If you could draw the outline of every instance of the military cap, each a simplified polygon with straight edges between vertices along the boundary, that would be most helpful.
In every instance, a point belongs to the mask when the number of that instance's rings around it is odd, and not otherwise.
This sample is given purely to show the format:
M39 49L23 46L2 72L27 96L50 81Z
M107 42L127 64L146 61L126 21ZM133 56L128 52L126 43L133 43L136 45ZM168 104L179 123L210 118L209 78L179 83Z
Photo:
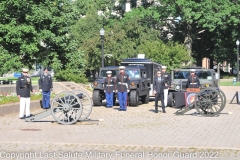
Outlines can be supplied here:
M30 70L26 68L22 68L22 72L28 72Z
M191 72L195 72L197 70L194 69L190 69Z
M112 74L112 71L107 71L106 74Z
M124 70L125 68L125 66L121 66L120 65L119 70Z
M162 66L162 69L166 69L167 67L166 66Z

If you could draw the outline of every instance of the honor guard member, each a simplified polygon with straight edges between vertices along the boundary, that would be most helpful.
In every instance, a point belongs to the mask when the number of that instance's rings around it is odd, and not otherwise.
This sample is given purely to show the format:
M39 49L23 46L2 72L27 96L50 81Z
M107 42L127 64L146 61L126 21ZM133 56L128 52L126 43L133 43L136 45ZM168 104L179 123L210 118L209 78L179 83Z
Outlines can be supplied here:
M22 76L18 78L16 85L16 90L18 98L20 98L20 112L19 117L20 119L24 119L24 110L26 113L26 118L27 118L31 116L30 111L30 91L34 91L33 90L31 79L28 75L28 69L24 68L22 68Z
M155 97L155 112L158 113L158 102L160 97L162 108L163 113L166 113L165 109L164 98L164 87L166 82L165 82L164 78L161 74L161 71L157 71L157 75L154 79L153 85Z
M166 108L167 106L168 96L168 92L169 88L171 85L171 78L170 74L166 72L166 68L168 68L166 66L162 66L162 75L164 78L166 82L164 86L164 104Z
M120 73L116 76L116 81L117 89L116 89L118 92L118 98L120 107L120 111L126 111L127 107L127 95L130 90L130 79L129 75L125 73L125 68L124 66L120 66L119 69Z
M53 87L52 82L52 78L50 74L49 75L48 70L49 69L45 68L42 70L44 71L42 75L40 76L39 83L39 91L42 92L42 105L43 109L47 109L50 108L50 97L51 91Z
M107 78L105 78L104 83L104 90L106 98L107 106L105 107L109 108L112 108L113 106L113 96L114 88L115 80L116 79L112 78L112 71L107 71L106 74L107 74Z
M196 75L195 74L195 69L192 69L190 70L191 74L192 75L188 76L187 83L187 88L200 88L200 81L198 76Z

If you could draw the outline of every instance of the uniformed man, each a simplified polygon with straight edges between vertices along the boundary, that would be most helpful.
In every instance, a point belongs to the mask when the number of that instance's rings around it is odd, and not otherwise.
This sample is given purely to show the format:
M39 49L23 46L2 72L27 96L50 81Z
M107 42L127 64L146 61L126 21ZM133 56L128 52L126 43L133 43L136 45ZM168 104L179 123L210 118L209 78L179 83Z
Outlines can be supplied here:
M125 73L125 68L124 66L120 66L119 69L120 73L116 76L116 83L117 89L116 89L118 92L118 98L120 107L120 111L126 111L127 109L127 95L130 90L130 79L129 75Z
M171 85L171 78L170 74L166 72L166 68L168 68L166 66L162 66L162 75L164 78L166 82L164 86L164 104L166 108L167 106L168 96L168 92L169 88Z
M161 74L161 73L160 69L158 72L157 70L157 75L154 79L153 83L153 87L155 96L155 112L158 113L158 103L160 97L162 108L163 113L166 113L165 109L164 98L164 87L166 82L165 82L164 78Z
M28 69L26 68L22 68L22 73L21 77L18 78L16 85L16 90L18 98L20 98L20 111L19 118L21 119L27 118L31 116L30 111L30 91L34 91L33 90L31 79L28 75ZM25 116L24 114L24 109L26 114Z
M104 90L106 98L107 105L105 106L108 108L112 108L113 106L113 92L115 92L114 89L115 80L116 79L112 78L112 71L107 71L106 74L107 74L107 78L104 79Z
M196 75L195 74L195 69L191 69L190 71L191 75L189 77L188 75L187 84L187 88L200 88L200 81L198 76Z
M39 82L39 91L42 92L42 105L43 109L47 109L50 108L50 97L51 91L53 87L52 82L52 78L50 74L48 73L48 69L46 68L43 69L43 73L40 77Z

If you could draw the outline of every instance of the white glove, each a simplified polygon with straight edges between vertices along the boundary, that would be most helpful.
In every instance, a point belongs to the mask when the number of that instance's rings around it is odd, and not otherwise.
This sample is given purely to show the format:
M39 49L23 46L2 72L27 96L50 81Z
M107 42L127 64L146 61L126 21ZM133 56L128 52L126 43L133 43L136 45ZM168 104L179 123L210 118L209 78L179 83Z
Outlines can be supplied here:
M42 92L42 89L39 89L40 92Z
M115 92L113 89L113 94Z
M103 91L106 92L106 90Z
M130 90L127 90L128 93Z
M116 94L118 91L119 90L115 90Z

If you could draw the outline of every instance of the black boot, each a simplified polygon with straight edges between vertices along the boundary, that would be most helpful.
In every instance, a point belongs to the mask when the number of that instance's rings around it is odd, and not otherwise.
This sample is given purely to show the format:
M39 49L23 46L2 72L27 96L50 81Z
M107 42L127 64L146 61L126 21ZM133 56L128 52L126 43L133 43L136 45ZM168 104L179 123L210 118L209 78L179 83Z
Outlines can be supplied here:
M166 107L162 107L163 114L164 113L166 113L165 108Z
M155 107L155 113L158 113L158 107Z

